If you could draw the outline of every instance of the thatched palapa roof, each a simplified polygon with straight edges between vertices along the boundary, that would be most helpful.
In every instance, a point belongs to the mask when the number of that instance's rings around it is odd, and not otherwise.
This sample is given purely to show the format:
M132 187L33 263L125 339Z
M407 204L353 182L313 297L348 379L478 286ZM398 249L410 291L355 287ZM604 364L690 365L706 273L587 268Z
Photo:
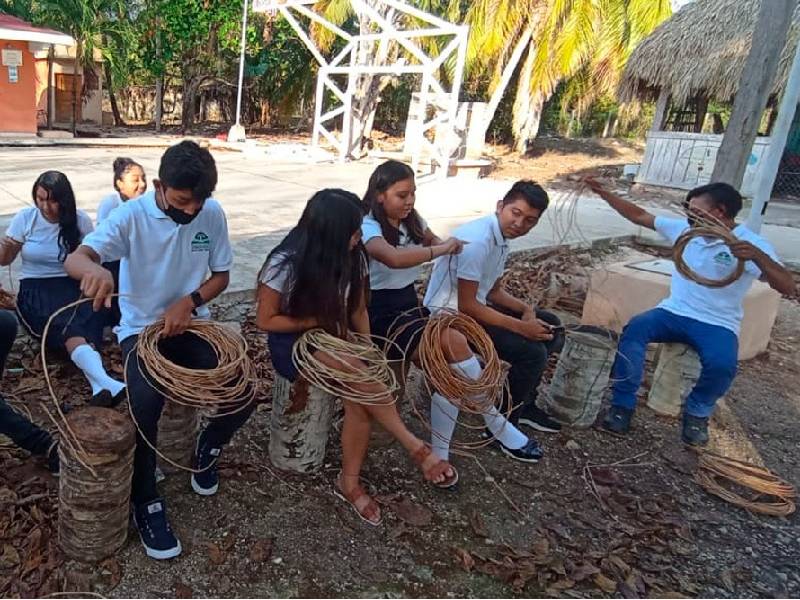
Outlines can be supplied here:
M768 2L773 0L695 0L682 8L662 24L635 49L627 63L618 92L620 100L624 102L640 99L652 99L660 89L669 89L674 104L682 104L695 96L720 101L731 101L736 93L739 81L750 47L760 1ZM800 9L795 11L788 41L781 56L773 94L781 92L786 82L800 32Z

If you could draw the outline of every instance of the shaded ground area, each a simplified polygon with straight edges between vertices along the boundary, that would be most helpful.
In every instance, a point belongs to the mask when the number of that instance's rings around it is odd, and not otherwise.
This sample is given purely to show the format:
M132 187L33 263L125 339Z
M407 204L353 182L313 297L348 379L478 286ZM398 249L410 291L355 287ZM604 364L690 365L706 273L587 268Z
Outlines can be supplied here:
M406 596L700 596L731 597L800 595L800 519L755 516L706 494L691 478L693 454L681 449L676 423L640 408L632 435L620 440L593 429L539 436L548 454L539 465L516 464L489 447L470 457L454 457L462 479L455 491L445 492L428 487L400 448L377 433L364 472L384 506L384 525L375 529L364 524L330 492L339 463L338 443L332 437L324 470L313 477L280 474L270 465L267 453L270 409L267 388L263 402L222 458L222 486L216 497L200 498L191 491L186 474L170 475L162 485L171 519L184 547L184 555L165 564L146 559L133 530L123 551L98 567L65 562L53 542L57 482L19 451L0 451L0 591L6 596L49 593L60 589L93 590L113 597ZM797 355L800 305L784 299L769 353L742 365L740 374L713 422L712 446L722 453L764 464L796 486L800 483L800 459L797 455L800 371ZM544 302L573 313L580 305L563 301L567 296L579 299L586 265L615 260L612 250L590 254L557 255L538 261L529 253L514 255L508 280L521 294L549 288L551 279L573 274L571 293L548 295ZM37 402L48 398L32 348L22 347L8 366L25 370L8 376L3 385L42 418ZM69 365L53 363L59 396L77 405L90 391ZM270 369L262 338L249 324L244 328L263 377L269 382ZM425 428L410 416L410 401L427 405L417 372L401 408L421 436ZM251 307L241 304L219 308L222 320L236 320ZM111 350L106 360L119 369L119 357ZM593 492L587 484L586 465L592 465Z

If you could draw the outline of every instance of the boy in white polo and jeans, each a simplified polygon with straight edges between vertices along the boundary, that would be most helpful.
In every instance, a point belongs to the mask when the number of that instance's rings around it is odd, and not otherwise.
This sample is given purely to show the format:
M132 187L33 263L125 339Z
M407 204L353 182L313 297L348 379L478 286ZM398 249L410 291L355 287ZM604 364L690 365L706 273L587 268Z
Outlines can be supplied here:
M186 331L193 317L209 318L207 304L227 287L233 259L224 212L218 202L210 197L217 183L216 166L210 153L193 142L184 141L168 149L162 157L154 189L134 202L125 203L112 212L66 261L65 266L70 276L81 281L81 289L85 296L95 298L94 307L109 306L114 287L112 275L99 262L120 260L120 325L115 329L128 365L127 376L130 403L140 429L137 436L132 485L132 501L135 521L148 556L158 559L172 558L180 554L181 546L167 522L163 499L158 496L155 477L156 455L142 435L155 447L157 427L165 399L146 374L141 374L136 354L136 341L143 328L163 317L164 323L159 349L166 358L189 368L204 369L216 367L217 360L213 349L207 342ZM198 438L194 467L204 469L218 457L222 448L252 412L246 409L213 420ZM219 487L216 465L190 477L192 488L200 495L213 495Z
M717 288L707 287L686 278L673 267L670 295L655 308L634 317L624 328L612 374L613 385L611 407L603 423L604 429L618 435L627 434L636 404L636 394L642 379L647 345L651 342L683 343L693 348L701 359L701 375L685 402L681 437L686 444L702 446L708 442L708 421L717 400L726 393L733 381L737 370L738 336L743 313L743 300L753 282L759 278L781 293L792 296L796 291L791 273L781 265L771 244L742 224L736 225L735 218L742 207L742 195L727 183L711 183L688 191L684 206L689 218L656 216L606 190L596 181L588 179L587 184L616 211L635 224L654 230L674 244L680 235L702 222L710 220L728 227L739 241L728 245L719 240L696 237L687 244L683 253L684 262L695 273L713 280L724 279L732 273L739 259L747 261L741 277L729 285Z

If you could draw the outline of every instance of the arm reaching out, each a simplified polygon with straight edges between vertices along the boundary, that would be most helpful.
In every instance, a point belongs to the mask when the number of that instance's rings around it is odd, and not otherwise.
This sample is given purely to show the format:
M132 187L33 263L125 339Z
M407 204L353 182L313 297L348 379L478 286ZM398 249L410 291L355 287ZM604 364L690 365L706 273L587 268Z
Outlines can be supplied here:
M621 215L633 223L655 231L655 215L647 211L607 190L597 181L590 177L583 180L588 187L610 205L615 210Z

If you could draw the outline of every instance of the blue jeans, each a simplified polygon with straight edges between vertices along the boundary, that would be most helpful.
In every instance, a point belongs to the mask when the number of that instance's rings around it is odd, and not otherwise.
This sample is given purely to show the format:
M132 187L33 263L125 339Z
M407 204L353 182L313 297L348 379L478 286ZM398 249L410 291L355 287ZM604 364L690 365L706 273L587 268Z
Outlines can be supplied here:
M632 319L624 329L619 343L617 356L612 372L613 384L611 405L632 409L636 407L636 394L642 380L647 346L650 342L665 343L681 343L692 347L699 355L702 367L700 377L686 400L685 413L693 416L706 418L712 414L716 401L726 393L733 381L737 371L738 339L736 334L726 328L709 324L693 319L677 315L664 309L656 308L638 315Z

